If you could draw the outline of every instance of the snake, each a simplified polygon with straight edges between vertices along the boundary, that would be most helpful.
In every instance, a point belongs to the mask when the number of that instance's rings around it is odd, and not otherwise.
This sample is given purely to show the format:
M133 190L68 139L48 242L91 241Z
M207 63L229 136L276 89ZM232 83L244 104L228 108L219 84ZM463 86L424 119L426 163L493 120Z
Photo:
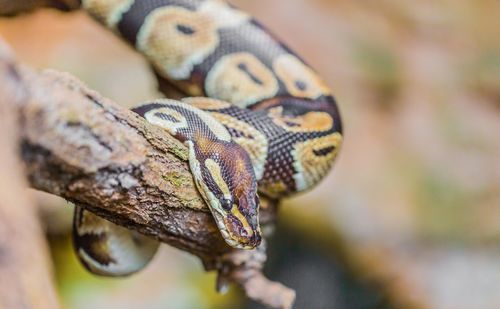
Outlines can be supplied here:
M180 100L162 98L142 103L132 110L186 145L189 153L189 166L197 189L209 208L222 237L229 246L238 249L252 249L258 247L262 239L259 221L260 195L278 199L311 189L325 177L331 168L343 141L341 120L337 104L329 87L309 65L260 23L247 13L221 0L81 0L81 7L100 23L130 44L147 59L160 81L166 83L182 95ZM125 276L141 270L151 260L158 248L158 241L116 225L76 205L73 224L73 242L78 257L85 267L93 273L106 276Z

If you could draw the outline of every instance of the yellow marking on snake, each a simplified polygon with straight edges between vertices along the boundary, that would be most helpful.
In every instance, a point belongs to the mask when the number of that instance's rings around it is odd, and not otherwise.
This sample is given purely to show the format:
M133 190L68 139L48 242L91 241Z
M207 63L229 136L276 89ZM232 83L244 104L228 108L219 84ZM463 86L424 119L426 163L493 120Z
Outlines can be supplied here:
M192 141L187 141L186 143L189 149L189 163L192 174L199 192L207 203L213 215L216 219L216 223L218 227L224 235L225 239L229 235L225 227L221 222L223 222L224 212L221 206L219 201L211 191L209 190L202 177L201 165L196 156L194 145Z
M261 191L271 197L276 198L277 198L281 196L285 193L286 193L288 189L286 185L282 180L276 182L268 181L264 181L262 186L260 188Z
M269 114L268 114L275 123L285 129L292 132L319 132L328 131L333 128L333 119L328 113L324 112L311 111L303 115L294 117L288 116L283 115L283 107L276 107L269 110Z
M322 95L330 95L331 91L327 85L324 82L315 72L296 57L290 54L284 54L277 57L273 64L273 69L277 75L291 94L297 97L316 99Z
M147 56L164 77L175 80L186 79L190 76L194 66L201 63L206 57L214 51L219 44L219 37L217 31L216 25L211 17L204 14L188 10L182 7L170 6L166 6L155 9L147 16L138 33L136 46L138 50Z
M210 158L205 160L205 165L210 173L213 179L223 194L226 199L230 199L231 197L231 193L227 185L222 176L221 170L219 164L218 164L212 159Z
M249 224L247 220L241 213L238 209L236 205L232 205L234 206L231 209L231 214L237 218L243 226L243 227L248 234L249 237L253 236L253 231Z
M224 55L217 61L209 72L205 81L205 85L208 96L230 102L240 107L246 107L263 99L273 97L277 92L279 88L277 80L272 72L259 60L252 54L245 52Z
M149 122L156 125L161 127L167 130L170 134L175 135L179 129L186 128L188 127L188 123L184 116L175 110L170 108L164 107L151 110L145 113L144 117ZM177 120L177 122L171 121L167 119L162 118L162 115L166 115L171 117Z
M197 108L204 110L210 110L223 109L231 107L232 105L228 102L210 98L204 97L190 97L188 98L183 98L181 101L186 103Z
M342 140L342 135L336 131L335 133L322 137L312 139L295 145L292 154L294 158L293 166L297 172L293 177L294 177L296 184L296 189L299 191L309 188L320 180L327 172L330 168L339 150ZM318 151L332 147L332 151L325 155L316 155L314 151Z

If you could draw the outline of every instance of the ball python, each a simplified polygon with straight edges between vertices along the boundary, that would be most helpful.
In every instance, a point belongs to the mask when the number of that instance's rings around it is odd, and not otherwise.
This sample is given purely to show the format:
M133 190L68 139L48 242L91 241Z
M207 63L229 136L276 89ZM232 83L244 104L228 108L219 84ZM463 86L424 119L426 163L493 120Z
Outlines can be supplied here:
M189 165L198 190L207 204L222 236L229 246L241 249L252 249L259 245L261 236L258 218L259 206L258 193L274 198L281 198L310 189L322 179L330 169L341 145L343 137L339 112L330 89L311 67L248 14L220 0L81 0L82 7L99 22L127 41L150 62L159 78L171 85L186 97L182 100L160 99L144 103L132 110L153 124L162 128L185 144L189 150ZM157 250L158 242L113 224L90 213L79 207L75 207L73 238L77 254L87 268L97 274L111 276L128 275L144 267Z

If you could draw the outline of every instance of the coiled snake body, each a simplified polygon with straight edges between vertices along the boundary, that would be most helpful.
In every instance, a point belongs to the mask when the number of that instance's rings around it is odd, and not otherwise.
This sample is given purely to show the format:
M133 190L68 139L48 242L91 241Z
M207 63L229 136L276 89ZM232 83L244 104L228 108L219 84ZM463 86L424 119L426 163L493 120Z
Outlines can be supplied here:
M190 97L179 101L161 99L143 104L133 110L150 122L163 128L188 146L190 167L198 189L209 207L224 239L231 247L249 249L256 247L261 239L258 218L259 201L256 190L275 199L309 189L321 180L329 170L342 142L340 117L330 90L311 68L248 15L219 0L82 0L82 7L99 21L127 40L151 62L158 75ZM158 245L155 241L107 222L77 207L74 222L74 241L80 259L92 272L112 276L129 274L142 268L154 254Z

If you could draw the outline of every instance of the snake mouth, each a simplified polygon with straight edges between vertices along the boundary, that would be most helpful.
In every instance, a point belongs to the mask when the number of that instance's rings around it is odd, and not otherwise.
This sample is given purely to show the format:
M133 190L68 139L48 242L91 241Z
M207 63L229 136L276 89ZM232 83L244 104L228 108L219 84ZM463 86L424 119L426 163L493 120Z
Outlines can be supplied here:
M230 236L230 233L227 232L227 230L221 230L221 233L226 243L232 247L238 249L252 250L259 246L261 242L261 238L260 233L258 233L252 236L248 237L234 236Z
M239 216L233 214L234 212L226 215L224 219L225 226L227 227L227 231L229 235L229 238L238 243L237 247L243 249L252 249L256 247L260 244L261 240L260 230L257 223L255 226L250 225L246 219Z
M226 243L230 246L237 249L243 249L250 250L255 248L260 244L262 239L260 229L258 224L254 227L246 226L233 215L231 214L227 214L223 216L218 217L222 220L215 220L218 226L222 236Z

